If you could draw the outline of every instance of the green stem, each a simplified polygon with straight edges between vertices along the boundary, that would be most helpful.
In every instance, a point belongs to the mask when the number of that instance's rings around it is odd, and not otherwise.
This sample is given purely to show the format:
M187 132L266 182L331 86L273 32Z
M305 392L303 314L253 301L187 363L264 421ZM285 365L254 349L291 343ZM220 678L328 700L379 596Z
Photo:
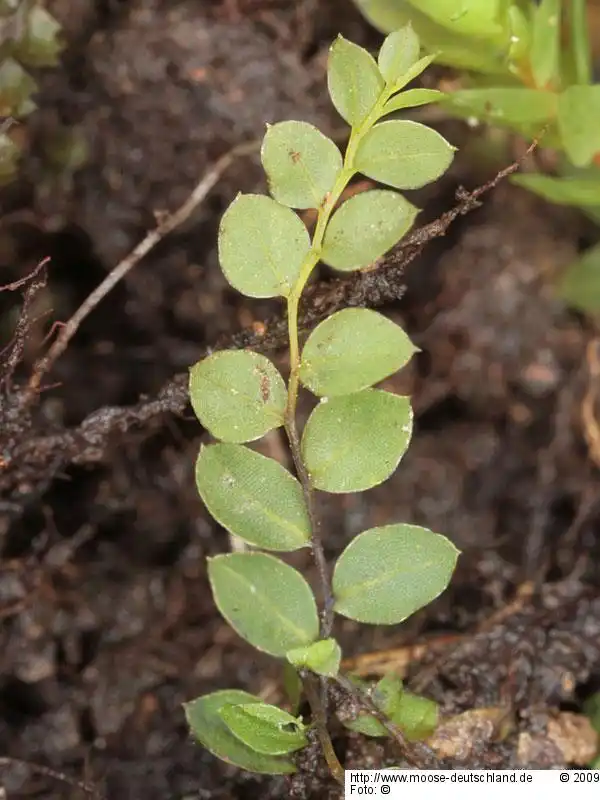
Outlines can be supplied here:
M325 233L334 209L347 185L356 173L354 161L358 147L362 139L382 114L384 105L393 93L391 87L385 87L370 113L361 124L352 129L342 168L331 191L320 208L310 250L300 270L298 278L287 300L290 359L290 373L287 405L285 415L285 426L295 466L302 486L311 524L311 545L320 580L324 604L321 628L322 638L330 637L333 625L333 598L330 578L317 517L315 513L310 476L303 463L296 421L296 412L299 388L300 353L298 321L300 300L307 282L320 259Z
M592 62L590 46L590 39L587 24L586 0L571 0L569 13L570 41L575 77L575 83L581 85L590 85L592 81Z

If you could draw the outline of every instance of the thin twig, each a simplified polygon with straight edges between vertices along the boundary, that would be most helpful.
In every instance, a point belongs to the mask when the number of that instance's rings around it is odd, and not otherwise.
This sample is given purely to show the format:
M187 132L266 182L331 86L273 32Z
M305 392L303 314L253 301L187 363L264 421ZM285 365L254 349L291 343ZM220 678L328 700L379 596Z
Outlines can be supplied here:
M457 193L458 205L441 215L438 219L427 225L420 227L401 241L391 254L383 257L382 262L388 267L394 264L400 263L404 266L420 253L424 246L433 239L445 235L451 224L458 218L474 210L480 206L480 198L498 186L501 182L519 169L522 163L538 146L538 139L534 139L527 149L519 159L500 171L491 179L471 192L466 191L462 187Z
M33 280L38 274L49 262L51 258L47 257L38 263L38 264L32 271L22 278L9 284L0 285L0 292L7 291L15 291Z
M96 786L86 782L71 778L65 774L52 769L47 766L12 757L0 757L0 769L15 767L26 767L32 772L37 774L68 785L81 791L97 800L101 800L102 795Z
M38 393L42 377L51 369L55 362L63 353L83 321L96 307L100 302L162 239L185 221L216 184L226 169L239 157L253 152L257 147L257 142L253 141L235 147L219 159L203 177L180 208L173 213L159 217L156 228L149 232L143 240L120 262L116 265L106 277L84 301L64 326L46 355L36 362L28 388L31 400Z

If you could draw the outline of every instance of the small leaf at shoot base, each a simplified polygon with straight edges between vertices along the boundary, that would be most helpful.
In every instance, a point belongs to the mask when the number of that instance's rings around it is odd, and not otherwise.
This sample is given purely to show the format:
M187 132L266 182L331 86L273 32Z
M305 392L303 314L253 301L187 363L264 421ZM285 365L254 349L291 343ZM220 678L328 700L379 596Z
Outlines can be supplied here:
M288 754L304 747L308 744L302 721L279 708L262 702L246 704L227 704L222 706L219 711L221 718L235 737L248 747L258 753L275 756Z
M328 639L321 640L305 647L296 648L287 652L286 657L290 663L298 669L308 669L318 674L329 677L334 677L338 674L341 660L341 650L339 645L333 637Z
M185 714L191 732L204 747L220 759L248 771L263 774L293 774L297 769L289 759L259 753L244 744L232 734L222 719L219 712L225 705L240 704L261 703L261 699L241 690L222 690L198 698L184 705Z

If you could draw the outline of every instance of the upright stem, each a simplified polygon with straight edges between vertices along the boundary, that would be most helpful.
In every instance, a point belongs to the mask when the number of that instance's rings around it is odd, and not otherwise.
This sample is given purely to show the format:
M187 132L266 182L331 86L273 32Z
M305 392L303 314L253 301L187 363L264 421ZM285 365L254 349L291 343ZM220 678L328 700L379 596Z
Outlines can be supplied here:
M313 490L310 477L302 458L300 442L296 421L296 410L300 382L299 373L301 360L300 355L298 321L300 300L305 286L320 258L326 229L335 207L348 183L355 174L354 159L361 140L365 134L382 114L383 106L394 91L385 87L372 110L362 123L353 129L347 146L343 166L332 189L319 209L311 247L301 268L298 279L287 300L290 359L290 376L288 388L288 397L285 415L285 426L295 466L302 488L311 526L311 548L321 584L324 606L321 623L321 635L324 639L330 636L333 628L333 599L330 577L317 516L314 507Z
M330 735L328 731L325 710L315 684L315 679L312 674L302 675L303 686L310 705L318 738L326 761L331 773L337 782L344 786L344 770L340 763L334 750Z

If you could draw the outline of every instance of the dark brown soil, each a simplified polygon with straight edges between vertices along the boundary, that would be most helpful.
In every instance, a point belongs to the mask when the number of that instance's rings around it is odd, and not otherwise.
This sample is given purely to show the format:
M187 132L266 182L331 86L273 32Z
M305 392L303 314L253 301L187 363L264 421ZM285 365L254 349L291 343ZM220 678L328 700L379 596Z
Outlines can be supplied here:
M196 494L192 469L203 432L184 402L185 371L208 347L281 310L270 303L247 304L228 287L218 269L215 245L219 217L236 192L265 190L256 158L237 160L187 224L165 240L99 305L56 364L31 418L21 413L16 386L27 379L53 321L65 319L154 223L154 212L178 207L210 164L233 145L262 134L265 123L288 118L308 119L332 134L340 127L325 92L326 47L338 32L367 45L379 41L346 0L323 4L277 0L83 0L48 4L64 24L69 45L61 68L41 74L40 109L26 125L29 151L21 181L0 193L1 285L25 276L42 257L51 256L48 283L29 312L34 323L11 389L0 398L0 781L10 797L78 798L81 791L21 764L4 765L3 756L49 766L71 778L94 783L108 800L222 799L341 796L318 762L292 780L254 777L220 763L189 739L181 703L217 688L237 687L279 698L279 666L237 639L216 613L205 577L205 557L228 548L227 536L209 518ZM597 429L599 357L594 325L564 308L552 284L586 240L587 231L574 213L549 207L505 182L409 267L404 296L385 310L403 324L423 352L389 386L412 395L417 421L412 446L393 479L366 494L320 499L328 556L335 557L352 536L371 525L406 520L445 533L463 552L455 578L445 595L402 626L377 630L340 621L338 635L355 667L372 674L403 667L407 645L428 645L408 666L408 683L441 703L444 715L502 706L511 721L501 742L495 725L465 723L462 746L439 763L445 767L539 768L577 763L578 736L570 731L570 749L548 732L600 687L600 521ZM491 175L465 148L448 176L417 197L427 222L454 205L458 184L473 188ZM69 182L48 171L43 142L63 125L79 126L91 150L87 165ZM348 767L403 763L396 747L336 731L335 744ZM0 347L11 341L19 315L20 291L0 293ZM448 137L461 146L476 134L446 122ZM282 442L271 436L265 446L278 449Z

